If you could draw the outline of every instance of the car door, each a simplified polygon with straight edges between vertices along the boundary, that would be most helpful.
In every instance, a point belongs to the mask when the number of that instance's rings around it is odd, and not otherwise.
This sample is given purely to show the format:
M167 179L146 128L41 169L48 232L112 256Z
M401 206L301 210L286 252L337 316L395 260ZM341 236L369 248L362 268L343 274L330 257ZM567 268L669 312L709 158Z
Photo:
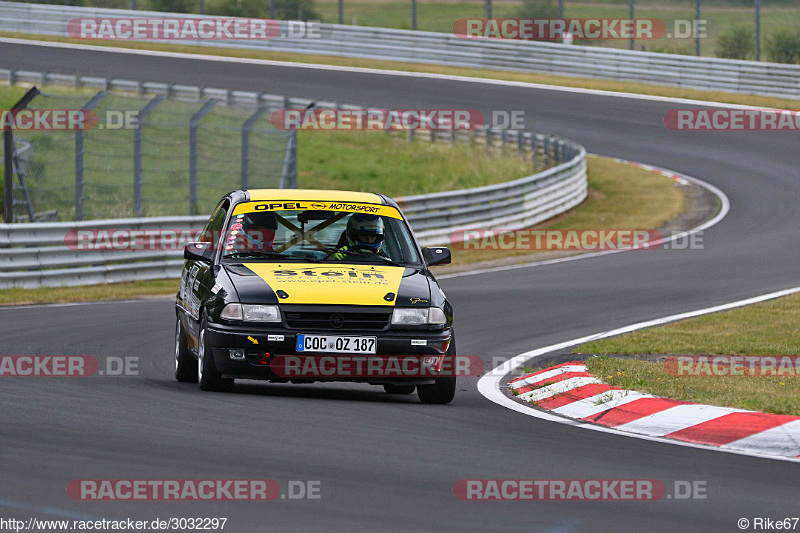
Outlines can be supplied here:
M198 343L200 318L203 306L210 296L215 283L215 269L213 265L203 261L186 260L182 274L180 295L182 299L182 305L189 317L185 322L188 343L192 350L196 350ZM202 232L198 241L210 243L213 248L218 251L230 205L230 201L226 197L216 208Z

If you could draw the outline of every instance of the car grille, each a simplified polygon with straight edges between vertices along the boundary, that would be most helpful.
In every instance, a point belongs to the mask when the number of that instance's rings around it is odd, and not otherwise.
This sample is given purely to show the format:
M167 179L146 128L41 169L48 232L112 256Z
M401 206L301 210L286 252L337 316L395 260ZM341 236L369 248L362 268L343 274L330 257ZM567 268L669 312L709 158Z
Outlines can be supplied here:
M339 330L370 330L375 331L384 329L388 324L391 316L391 312L327 312L288 311L284 313L287 325L293 329L324 330L334 331ZM340 323L341 327L334 327Z

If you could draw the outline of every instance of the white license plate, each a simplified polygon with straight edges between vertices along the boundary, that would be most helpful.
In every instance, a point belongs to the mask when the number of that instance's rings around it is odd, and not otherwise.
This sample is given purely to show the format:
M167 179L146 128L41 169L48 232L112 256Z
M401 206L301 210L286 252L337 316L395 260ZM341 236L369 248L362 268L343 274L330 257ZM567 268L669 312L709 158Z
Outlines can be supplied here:
M297 334L296 352L350 353L367 354L376 354L376 350L377 344L376 337L361 337Z

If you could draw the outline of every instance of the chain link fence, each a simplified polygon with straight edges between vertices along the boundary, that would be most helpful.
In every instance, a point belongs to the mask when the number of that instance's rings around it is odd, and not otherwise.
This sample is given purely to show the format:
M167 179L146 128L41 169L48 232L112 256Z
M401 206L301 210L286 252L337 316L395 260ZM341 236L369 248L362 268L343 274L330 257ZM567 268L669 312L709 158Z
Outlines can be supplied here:
M285 164L297 156L293 133L274 129L269 120L269 107L264 105L231 105L214 98L192 102L167 98L163 95L147 96L83 90L76 94L45 91L36 96L27 107L42 116L54 110L84 110L85 127L78 129L15 129L14 221L61 221L175 215L191 215L210 212L224 193L237 188L272 188L296 186L296 174L286 175L296 171L296 164Z

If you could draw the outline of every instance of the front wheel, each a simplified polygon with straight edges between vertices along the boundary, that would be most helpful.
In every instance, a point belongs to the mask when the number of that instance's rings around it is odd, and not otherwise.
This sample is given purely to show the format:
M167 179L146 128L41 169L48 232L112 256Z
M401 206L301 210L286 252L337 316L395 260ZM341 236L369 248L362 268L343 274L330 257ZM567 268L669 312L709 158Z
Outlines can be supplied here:
M456 388L456 376L447 376L441 377L435 379L435 383L430 385L421 385L417 386L417 393L419 398L422 403L431 404L445 404L449 403L454 399ZM447 351L447 355L454 359L456 355L455 335L452 333L451 341ZM454 373L457 366L454 361L450 366Z
M207 319L203 316L199 336L199 340L197 370L197 378L200 390L209 391L229 392L233 390L234 379L230 378L223 378L217 369L214 362L212 349L209 343L207 335Z
M187 343L186 335L180 317L177 317L176 323L174 355L175 363L175 377L177 381L182 382L196 383L198 378L197 361L190 353Z

